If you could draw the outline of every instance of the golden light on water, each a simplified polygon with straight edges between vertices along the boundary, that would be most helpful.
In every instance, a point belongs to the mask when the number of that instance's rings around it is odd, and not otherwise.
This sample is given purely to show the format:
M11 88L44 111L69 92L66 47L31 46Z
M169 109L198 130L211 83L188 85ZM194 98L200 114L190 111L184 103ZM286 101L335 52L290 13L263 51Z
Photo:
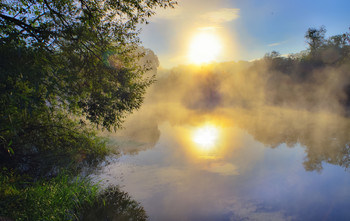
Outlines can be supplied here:
M194 36L190 44L189 51L189 58L190 62L192 62L196 64L207 63L213 61L217 58L221 51L222 47L220 39L215 33L211 32L202 32Z
M194 143L198 145L202 150L209 150L213 148L218 144L219 136L219 129L216 127L212 125L207 125L194 130L194 131L192 135L192 139Z

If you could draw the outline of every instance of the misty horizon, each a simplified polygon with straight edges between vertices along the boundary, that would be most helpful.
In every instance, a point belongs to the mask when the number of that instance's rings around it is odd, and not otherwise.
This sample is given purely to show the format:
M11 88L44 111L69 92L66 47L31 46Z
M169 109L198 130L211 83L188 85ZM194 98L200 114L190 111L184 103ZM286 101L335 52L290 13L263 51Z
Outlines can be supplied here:
M247 221L350 220L350 0L325 1L229 0L113 0L109 1L69 0L2 0L0 6L0 220L74 220L97 221L101 220L174 221Z

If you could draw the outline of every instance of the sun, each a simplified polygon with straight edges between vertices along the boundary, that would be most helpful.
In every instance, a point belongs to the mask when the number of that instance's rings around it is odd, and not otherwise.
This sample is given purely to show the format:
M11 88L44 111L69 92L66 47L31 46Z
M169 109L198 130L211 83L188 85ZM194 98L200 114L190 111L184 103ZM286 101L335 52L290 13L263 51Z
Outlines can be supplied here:
M190 62L197 64L207 63L211 62L217 58L217 57L220 53L222 48L220 39L215 33L211 32L201 32L193 37L191 41L188 54Z
M212 148L217 144L219 136L219 130L215 126L209 125L207 125L197 129L193 132L192 140L199 146L204 150L208 150Z

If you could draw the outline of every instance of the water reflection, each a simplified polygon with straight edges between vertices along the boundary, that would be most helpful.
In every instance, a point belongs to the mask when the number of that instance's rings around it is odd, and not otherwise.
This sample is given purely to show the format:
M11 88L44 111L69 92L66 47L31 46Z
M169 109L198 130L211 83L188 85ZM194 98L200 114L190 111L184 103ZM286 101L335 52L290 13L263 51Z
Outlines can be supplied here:
M276 148L284 143L289 147L301 146L305 151L305 156L302 163L305 169L309 171L322 171L324 163L336 165L340 166L346 169L350 167L350 120L344 117L327 113L314 113L306 111L269 107L260 108L258 111L254 109L234 108L223 108L217 109L209 113L199 113L181 106L171 109L171 105L163 107L147 105L128 120L125 129L117 134L111 134L110 137L117 147L125 154L136 154L141 150L146 150L151 148L158 142L160 135L159 125L165 122L167 122L177 129L173 132L176 136L178 141L189 148L188 152L194 155L205 155L209 158L214 151L218 155L229 155L241 141L235 132L236 127L251 135L257 141L262 143L268 148Z
M124 125L125 129L109 135L111 143L121 154L119 158L103 168L96 179L109 183L118 184L144 207L151 220L350 220L350 190L350 177L347 170L350 165L350 118L326 112L312 112L301 109L260 105L265 95L259 88L248 84L247 88L240 88L242 82L248 81L248 76L241 75L241 82L237 76L215 75L208 72L200 75L183 75L179 77L170 74L151 89L142 108L129 117ZM181 90L174 86L181 85Z
M203 126L194 130L192 135L192 139L194 143L195 142L199 148L205 151L211 150L213 148L218 144L219 134L219 129L217 128L213 125L207 125Z
M125 129L116 135L110 133L110 137L122 150L122 156L103 169L97 179L101 179L108 183L118 184L144 207L151 220L345 220L350 219L348 209L350 205L350 176L344 169L349 167L349 130L350 123L347 118L326 113L311 113L306 111L269 107L260 108L259 111L245 108L218 108L208 113L201 113L179 106L165 105L163 106L148 104L128 120Z

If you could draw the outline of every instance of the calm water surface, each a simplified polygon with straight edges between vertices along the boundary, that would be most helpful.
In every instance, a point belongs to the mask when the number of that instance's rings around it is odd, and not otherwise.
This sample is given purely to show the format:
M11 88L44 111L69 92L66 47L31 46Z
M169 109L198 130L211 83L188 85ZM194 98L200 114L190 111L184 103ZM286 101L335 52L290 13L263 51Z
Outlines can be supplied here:
M264 108L257 111L245 109L224 109L216 110L209 114L187 112L174 118L172 113L160 116L153 107L146 107L126 122L126 129L116 135L110 135L111 142L121 150L121 155L99 171L97 178L107 185L116 184L142 204L151 220L350 220L350 175L348 170L350 155L349 140L350 123L348 119L335 115L277 108Z

